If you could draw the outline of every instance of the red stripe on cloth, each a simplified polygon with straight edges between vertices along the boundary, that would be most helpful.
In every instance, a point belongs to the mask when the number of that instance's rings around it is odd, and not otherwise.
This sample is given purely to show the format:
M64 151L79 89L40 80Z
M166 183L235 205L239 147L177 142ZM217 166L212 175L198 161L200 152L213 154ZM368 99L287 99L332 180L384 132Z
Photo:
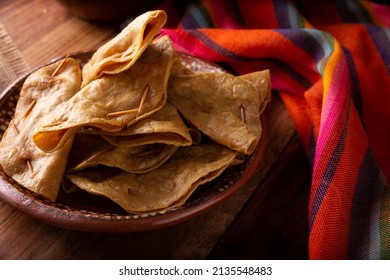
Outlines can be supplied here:
M320 123L322 100L323 85L322 80L320 80L312 86L310 89L305 92L303 97L298 96L283 92L280 92L280 95L292 117L297 128L299 128L297 132L302 142L306 152L308 152L310 139L313 136L310 134L314 133L314 139L318 139L318 134Z
M345 47L349 49L353 55L354 61L356 66L362 95L362 100L363 106L362 110L363 120L366 130L367 135L378 163L382 170L387 180L390 181L390 150L389 146L390 140L390 116L389 112L390 104L390 80L388 75L386 66L371 39L369 34L364 26L356 24L347 26L343 25L327 27L327 31L331 32L341 43ZM372 72L375 68L375 73Z
M232 63L233 68L238 61L242 66L234 70L239 74L243 74L249 70L240 70L249 64L251 70L258 70L265 69L260 67L264 61L259 63L258 69L253 69L256 62L265 59L273 59L282 62L298 74L303 77L311 84L319 80L320 76L314 69L314 63L313 59L308 53L281 34L272 30L233 30L211 29L201 29L196 31L198 35L192 33L192 30L165 30L161 33L170 37L175 47L179 51L186 52L210 61L219 62ZM284 79L277 79L274 84L276 89L302 95L306 89L304 85L300 85L294 80L290 74L284 74ZM270 70L272 75L272 68L280 74L284 70L277 66L273 65ZM237 38L238 35L240 39L239 43L231 38ZM288 53L285 49L289 49Z
M336 6L336 1L324 1L302 0L297 0L296 6L299 7L299 10L303 17L304 17L316 28L323 30L323 27L339 23L344 23L343 19L340 15L338 10Z
M216 51L209 48L198 39L184 30L172 30L166 29L161 31L161 35L168 35L172 41L177 51L193 55L198 57L204 59L211 61L222 61L226 58L224 56L217 53Z
M242 0L237 2L241 9L241 13L249 29L267 29L278 28L278 23L274 12L273 1L255 0Z
M358 125L359 116L353 106L351 109L348 120L348 132L346 135L345 145L338 163L337 169L332 179L332 182L318 212L310 234L309 245L311 249L310 256L313 259L348 259L348 245L350 234L351 213L352 203L358 176L359 169L361 165L368 147L368 140L361 136L364 128ZM326 237L322 235L326 232Z

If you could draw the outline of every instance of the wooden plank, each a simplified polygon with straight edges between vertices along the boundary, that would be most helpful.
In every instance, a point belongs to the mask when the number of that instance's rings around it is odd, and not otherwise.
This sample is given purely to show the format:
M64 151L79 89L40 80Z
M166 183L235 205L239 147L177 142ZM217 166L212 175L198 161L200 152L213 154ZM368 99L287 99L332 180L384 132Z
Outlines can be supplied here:
M23 59L21 54L6 31L2 23L0 22L0 75L1 79L0 80L0 92L2 91L17 78L26 72L26 69L28 69L28 66Z
M270 171L270 175L256 191L235 220L233 225L228 229L209 257L213 259L308 259L308 203L310 192L311 173L306 155L303 150L299 139L295 136L276 164L274 169Z
M24 0L20 1L14 1L0 11L1 20L7 28L8 31L12 36L14 43L23 49L32 44L39 38L45 35L50 30L65 20L69 16L69 12L56 1L48 1L36 0L32 1Z
M64 56L67 54L81 51L92 50L94 49L114 34L114 29L109 27L103 27L91 24L85 21L72 17L62 23L51 30L45 35L40 38L33 43L22 50L26 59L32 67L35 67L59 57Z
M114 35L119 31L119 27L115 25L101 25L90 22L74 17L63 7L56 1L47 1L37 0L35 1L15 1L11 4L13 8L7 7L0 11L1 20L13 41L23 55L26 62L32 69L48 62L52 59L60 57L69 53L94 49Z

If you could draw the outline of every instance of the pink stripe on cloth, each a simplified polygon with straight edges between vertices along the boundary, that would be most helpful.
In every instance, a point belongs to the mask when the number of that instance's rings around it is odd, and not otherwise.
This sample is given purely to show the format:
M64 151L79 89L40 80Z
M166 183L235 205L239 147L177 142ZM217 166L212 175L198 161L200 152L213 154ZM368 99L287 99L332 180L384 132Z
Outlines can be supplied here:
M346 61L344 56L341 56L335 67L327 93L323 104L320 125L318 138L314 162L313 173L317 174L318 163L321 161L324 154L324 150L329 147L329 140L338 140L338 137L335 137L334 133L339 127L338 121L343 109L346 109L346 103L348 99L350 79Z
M235 20L236 18L234 9L238 9L238 7L234 7L234 5L226 5L227 10L219 8L221 4L224 1L218 0L210 0L211 4L214 8L215 9L209 8L216 25L221 28L228 29L240 29L244 27ZM240 11L236 11L237 14Z
M383 5L379 4L371 3L373 10L379 20L383 22L380 23L386 26L386 27L390 27L390 17L388 16L390 12L390 7L382 4Z
M206 46L197 38L193 36L187 32L183 30L175 30L174 32L170 32L169 29L166 29L161 31L161 36L168 35L175 46L175 48L178 52L182 52L188 54L190 54L203 59L211 61L221 60L225 57L219 54Z

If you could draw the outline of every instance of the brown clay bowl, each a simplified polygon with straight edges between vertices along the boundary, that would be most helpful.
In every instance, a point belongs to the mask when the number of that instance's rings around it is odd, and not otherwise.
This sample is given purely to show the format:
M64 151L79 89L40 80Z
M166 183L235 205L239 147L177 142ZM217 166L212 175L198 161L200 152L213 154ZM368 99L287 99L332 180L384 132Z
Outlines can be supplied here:
M245 160L242 164L228 168L223 174L213 181L198 188L183 206L167 211L158 211L141 215L136 215L127 213L114 203L108 199L81 191L73 193L67 193L61 191L56 202L51 202L32 192L17 183L0 169L0 198L13 207L30 216L41 221L58 227L81 231L98 232L130 232L143 231L161 228L179 223L206 212L226 200L238 190L244 188L253 175L262 159L266 144L267 128L263 118L261 118L263 126L263 135L254 153ZM21 87L28 74L18 79L5 90L0 96L0 138L3 135L13 115ZM182 54L181 56L185 65L197 71L225 71L216 65L191 56ZM71 55L82 63L87 63L93 52L84 52Z

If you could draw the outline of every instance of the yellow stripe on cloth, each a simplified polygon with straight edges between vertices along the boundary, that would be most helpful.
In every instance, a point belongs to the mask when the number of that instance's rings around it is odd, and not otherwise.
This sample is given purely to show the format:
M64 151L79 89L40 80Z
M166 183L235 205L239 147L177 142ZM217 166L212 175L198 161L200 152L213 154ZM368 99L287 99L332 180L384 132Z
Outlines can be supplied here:
M322 103L324 106L327 95L328 91L329 91L334 72L342 54L342 49L340 45L337 40L334 40L334 47L333 52L329 58L326 64L326 66L324 71L323 80L324 88L323 101Z

